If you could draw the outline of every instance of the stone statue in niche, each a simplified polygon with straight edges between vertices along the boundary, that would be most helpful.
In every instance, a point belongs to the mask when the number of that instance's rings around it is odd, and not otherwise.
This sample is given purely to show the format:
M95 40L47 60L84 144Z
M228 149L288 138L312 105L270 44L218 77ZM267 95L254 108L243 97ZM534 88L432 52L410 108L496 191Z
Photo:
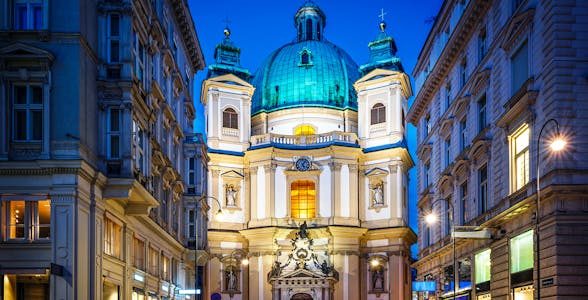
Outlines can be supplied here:
M233 184L227 184L226 187L226 206L233 207L237 206L236 205L237 194L238 192L235 188Z
M372 290L376 291L379 290L384 290L384 279L385 281L384 275L384 271L382 267L378 267L372 271Z
M233 267L230 267L226 269L225 274L226 286L228 291L236 291L237 289L237 277Z
M370 188L372 191L372 206L379 206L384 205L384 204L383 184L381 181L376 183Z

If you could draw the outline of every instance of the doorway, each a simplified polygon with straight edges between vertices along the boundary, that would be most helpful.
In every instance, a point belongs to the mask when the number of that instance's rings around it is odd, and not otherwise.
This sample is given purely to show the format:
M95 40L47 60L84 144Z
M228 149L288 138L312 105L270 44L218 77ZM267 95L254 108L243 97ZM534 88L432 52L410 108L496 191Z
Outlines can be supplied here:
M291 297L291 300L313 300L312 296L306 293L297 293Z

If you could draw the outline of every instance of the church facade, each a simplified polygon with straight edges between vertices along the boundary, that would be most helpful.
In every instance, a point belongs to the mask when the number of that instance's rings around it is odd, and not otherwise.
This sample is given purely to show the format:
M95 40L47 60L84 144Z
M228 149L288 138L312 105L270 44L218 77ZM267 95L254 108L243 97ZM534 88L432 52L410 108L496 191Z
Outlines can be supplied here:
M327 17L315 3L308 1L295 14L296 39L272 53L253 75L239 64L240 50L231 40L229 28L225 29L225 38L215 49L216 63L210 66L208 77L202 84L201 100L205 107L208 154L210 158L207 177L211 214L221 209L220 218L209 217L207 279L204 285L204 298L241 299L410 299L410 247L416 240L416 234L408 227L408 170L414 165L405 142L407 101L412 94L411 84L396 53L395 41L386 33L383 20L377 38L369 44L370 60L359 67L345 51L325 39L323 32Z

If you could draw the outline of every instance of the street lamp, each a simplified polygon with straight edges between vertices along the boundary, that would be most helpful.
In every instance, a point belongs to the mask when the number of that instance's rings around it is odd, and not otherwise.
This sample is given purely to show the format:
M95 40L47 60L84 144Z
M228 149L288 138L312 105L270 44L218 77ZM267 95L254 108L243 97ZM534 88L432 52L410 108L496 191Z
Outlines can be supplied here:
M433 210L434 204L441 200L445 200L448 205L450 210L449 216L451 224L451 236L453 256L453 270L454 282L453 297L456 298L457 294L459 275L459 271L456 265L456 247L454 231L455 230L454 217L454 211L452 203L447 199L441 198L436 200L431 203L431 210ZM425 216L425 220L427 224L431 225L437 223L437 215L432 212Z
M459 269L457 265L456 250L456 238L467 239L488 239L491 237L489 228L481 228L477 226L456 226L454 222L454 208L452 202L444 198L440 198L431 203L432 210L434 205L438 201L442 200L446 201L449 207L450 212L449 216L451 224L451 236L453 256L453 269L454 281L453 298L456 300L459 283ZM425 222L431 225L437 222L438 219L436 214L432 212L425 216Z
M539 229L540 195L540 166L539 162L540 144L542 134L547 125L552 122L555 123L556 129L556 134L555 138L551 141L550 146L552 152L556 152L560 151L564 149L567 143L566 141L560 133L559 124L555 119L551 118L544 123L540 129L539 134L537 138L536 157L536 201L535 224L535 236L536 240L535 247L537 272L536 270L537 280L536 278L537 298L538 300L541 298L540 293L541 284L540 271L540 236Z
M196 212L200 211L200 213L195 214L196 227L195 234L195 256L194 258L195 262L194 266L195 276L195 289L194 291L195 299L198 299L201 294L201 290L198 285L198 258L199 242L199 236L200 222L198 219L198 217L201 213L201 208L199 211L197 206ZM197 202L200 203L200 207L202 207L202 203L205 199L209 198L215 201L218 205L218 209L214 217L217 221L222 220L222 206L220 202L216 197L204 195L198 198Z

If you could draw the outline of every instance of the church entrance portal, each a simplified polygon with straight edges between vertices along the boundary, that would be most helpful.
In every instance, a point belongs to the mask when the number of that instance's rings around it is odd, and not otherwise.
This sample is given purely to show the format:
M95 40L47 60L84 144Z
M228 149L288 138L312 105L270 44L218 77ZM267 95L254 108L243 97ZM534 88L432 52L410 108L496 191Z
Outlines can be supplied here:
M298 293L294 295L293 295L291 299L292 300L313 300L312 296L306 293Z

